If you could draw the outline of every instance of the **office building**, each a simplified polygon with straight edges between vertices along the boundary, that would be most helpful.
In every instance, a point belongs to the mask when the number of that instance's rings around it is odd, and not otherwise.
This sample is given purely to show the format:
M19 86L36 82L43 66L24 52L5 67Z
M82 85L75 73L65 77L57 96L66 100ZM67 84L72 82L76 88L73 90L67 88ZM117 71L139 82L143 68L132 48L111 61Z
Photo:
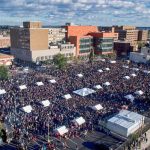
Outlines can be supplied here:
M32 62L44 61L50 59L52 59L54 55L59 54L57 53L62 53L66 56L67 55L68 56L75 55L75 49L74 45L69 43L65 43L65 45L63 49L61 49L61 46L57 45L49 45L49 28L42 28L42 26L41 22L24 22L23 25L23 27L19 28L15 28L11 29L10 33L11 39L11 52L14 56L17 59L25 61ZM63 43L62 46L63 48Z
M140 41L146 43L146 42L148 39L148 30L139 30L138 33L138 41Z

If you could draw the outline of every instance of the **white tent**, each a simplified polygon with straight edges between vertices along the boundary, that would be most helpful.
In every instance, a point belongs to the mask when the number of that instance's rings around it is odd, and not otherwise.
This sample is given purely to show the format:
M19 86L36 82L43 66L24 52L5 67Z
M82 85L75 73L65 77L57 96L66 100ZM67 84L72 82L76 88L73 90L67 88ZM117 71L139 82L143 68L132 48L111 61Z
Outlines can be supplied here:
M143 70L144 73L149 74L150 74L150 71L146 70Z
M101 69L99 69L98 72L102 73L104 71Z
M104 109L103 108L101 104L97 104L97 105L91 107L92 109L97 111L98 110Z
M99 59L104 62L107 60L103 59Z
M81 78L84 76L81 74L77 74L78 77Z
M145 93L143 91L139 90L140 91L136 91L135 94L139 95L143 95Z
M25 85L20 85L19 88L21 90L27 89L27 86Z
M72 92L78 95L83 96L83 97L96 92L96 91L93 90L88 88L82 88L84 89L80 89Z
M133 102L135 98L134 97L132 94L128 94L130 95L126 95L125 98L131 101L132 102Z
M36 82L37 87L38 86L40 86L44 85L43 82Z
M67 100L71 98L72 98L70 94L67 94L62 97L65 98Z
M68 128L67 130L66 126L63 126L56 128L54 131L58 133L58 134L62 136L63 135L67 133L68 132Z
M109 68L105 68L106 71L109 71L111 69Z
M29 113L33 110L32 109L31 105L28 105L22 108L24 111L24 112Z
M55 82L56 84L56 80L54 79L50 80L49 81L49 82L54 84Z
M131 74L132 77L136 77L137 75L133 73L134 74Z
M111 85L110 82L109 82L102 83L106 86L110 86Z
M1 95L6 93L5 89L0 89L0 95Z
M85 123L85 119L83 117L79 117L73 120L73 121L75 124L80 126L81 125Z
M130 67L126 65L123 65L123 69L124 68L128 69Z
M94 88L97 89L102 89L102 86L100 85L95 85Z
M111 64L115 64L117 62L115 61L110 61Z
M50 101L48 100L43 100L45 101L41 101L41 103L44 107L48 107L50 105Z
M139 68L130 68L135 71L139 71Z
M129 80L131 78L128 76L126 76L123 78Z

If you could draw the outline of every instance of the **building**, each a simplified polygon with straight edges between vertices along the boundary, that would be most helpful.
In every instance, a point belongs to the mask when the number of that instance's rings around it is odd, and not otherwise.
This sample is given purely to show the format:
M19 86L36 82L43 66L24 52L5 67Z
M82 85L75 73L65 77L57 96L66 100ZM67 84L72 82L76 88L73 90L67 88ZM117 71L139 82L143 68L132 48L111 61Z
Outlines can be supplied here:
M48 39L49 45L54 44L62 43L66 41L66 32L65 28L61 27L56 27L58 28L54 27L53 28L49 28L48 37Z
M129 54L132 50L132 48L129 42L123 41L117 41L115 42L114 43L114 50L116 53L117 57L128 56Z
M7 37L0 35L0 48L6 48L10 47L10 37L6 36Z
M143 126L144 124L145 117L141 115L134 112L132 112L127 110L123 110L118 113L118 114L111 118L107 121L107 127L110 131L118 134L119 135L124 136L122 137L127 137L132 134Z
M136 27L132 26L114 26L115 33L116 31L119 35L118 36L118 40L129 42L133 50L133 51L137 51L137 46L138 48L137 44L138 38L138 30L136 30Z
M139 30L138 33L138 41L145 42L148 40L148 30Z
M0 65L8 66L12 65L12 63L14 59L15 58L11 55L8 55L0 53Z
M112 53L113 51L113 45L114 37L114 33L111 33L99 32L97 27L95 26L81 26L69 25L65 27L67 32L66 33L66 39L76 46L76 56L80 56L78 57L84 56L88 56L93 49L95 53L96 54L105 54Z
M130 60L137 63L146 63L150 61L150 47L144 47L141 49L141 53L135 52L131 52L130 55Z
M108 54L113 53L113 45L114 41L113 36L114 38L114 33L110 32L92 32L94 33L89 33L89 36L90 34L93 38L93 43L95 54L99 55L100 54Z
M65 47L64 44L62 44L62 48L64 46L63 51L61 48L61 46L57 45L49 45L49 28L42 28L42 26L41 22L24 22L23 25L23 27L19 28L15 28L11 29L10 33L11 39L11 52L14 57L19 60L31 62L43 61L54 58L53 57L53 56L59 53L63 53L65 56L68 55L70 56L75 54L75 48L73 44L67 43L66 42Z

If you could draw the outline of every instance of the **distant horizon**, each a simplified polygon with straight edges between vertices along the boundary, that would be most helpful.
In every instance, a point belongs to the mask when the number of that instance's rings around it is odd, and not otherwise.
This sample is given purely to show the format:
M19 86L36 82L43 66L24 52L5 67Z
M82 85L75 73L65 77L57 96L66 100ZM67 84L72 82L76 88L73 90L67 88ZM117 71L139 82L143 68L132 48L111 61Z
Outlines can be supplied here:
M99 26L111 26L115 24L120 25L130 25L140 27L150 27L150 5L149 0L91 0L93 1L87 0L31 0L13 0L9 1L5 0L0 0L0 11L1 15L0 20L0 24L3 25L20 26L24 20L41 20L44 25L63 25L67 22L72 22L76 24L80 24L84 25L89 24Z

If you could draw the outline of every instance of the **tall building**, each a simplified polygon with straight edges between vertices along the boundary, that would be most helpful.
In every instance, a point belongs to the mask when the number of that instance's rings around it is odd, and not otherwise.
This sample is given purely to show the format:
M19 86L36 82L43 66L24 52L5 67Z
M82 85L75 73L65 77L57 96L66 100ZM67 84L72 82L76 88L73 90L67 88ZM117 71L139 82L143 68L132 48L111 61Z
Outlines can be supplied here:
M40 61L44 61L50 59L52 59L54 55L55 55L58 53L62 53L67 56L73 55L75 54L75 50L74 45L73 45L69 43L65 43L69 45L65 47L67 48L65 50L64 48L62 52L59 46L49 46L49 28L42 28L42 26L41 22L24 22L23 25L23 27L19 28L15 28L11 29L10 33L11 39L11 52L14 56L17 59L31 62L31 61L35 62Z
M138 33L138 41L145 42L148 40L148 30L139 30Z
M117 32L119 34L118 37L119 40L129 42L134 52L135 51L137 50L137 46L138 34L138 30L136 30L136 27L132 26L114 26L115 32Z

